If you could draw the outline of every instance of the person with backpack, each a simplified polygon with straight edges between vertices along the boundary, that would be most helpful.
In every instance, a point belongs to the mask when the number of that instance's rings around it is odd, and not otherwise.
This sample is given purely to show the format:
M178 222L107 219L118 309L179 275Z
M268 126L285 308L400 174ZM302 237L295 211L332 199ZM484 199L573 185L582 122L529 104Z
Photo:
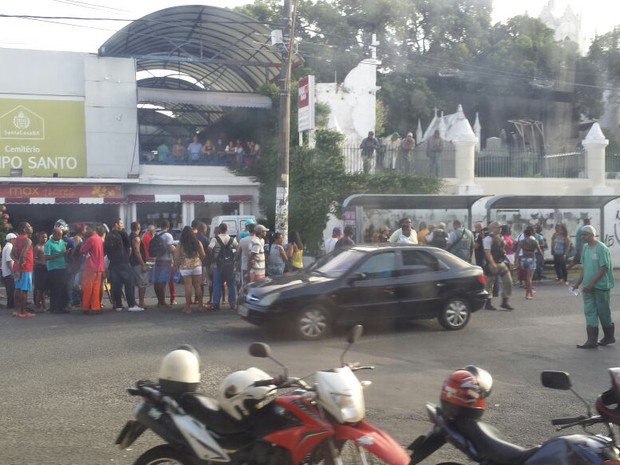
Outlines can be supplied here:
M448 238L448 244L446 249L458 257L468 262L471 262L474 250L474 237L472 232L463 226L462 222L456 218L453 222L453 227L454 229L450 234Z
M226 283L228 290L228 300L231 310L236 310L236 286L234 272L235 263L236 259L235 254L235 250L238 246L236 239L227 234L227 224L222 222L219 226L219 232L210 240L209 249L215 265L213 272L213 297L211 305L206 306L208 310L215 311L220 310L220 303L222 296L222 283Z
M444 249L446 249L448 245L448 241L449 237L448 233L445 231L446 225L444 222L440 222L437 227L432 227L430 232L425 239L428 245Z
M171 307L166 302L165 289L172 276L172 261L175 248L173 242L173 236L169 233L170 225L169 220L162 220L160 231L155 234L150 241L148 249L148 254L155 259L152 277L154 288L158 303L158 307L167 308Z

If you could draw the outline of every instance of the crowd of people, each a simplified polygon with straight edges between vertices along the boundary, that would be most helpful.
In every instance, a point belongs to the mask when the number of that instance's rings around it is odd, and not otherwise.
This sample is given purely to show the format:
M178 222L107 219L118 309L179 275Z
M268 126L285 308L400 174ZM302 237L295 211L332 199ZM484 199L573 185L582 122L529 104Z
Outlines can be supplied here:
M151 223L143 231L140 222L132 222L128 233L121 218L117 218L110 226L90 224L79 225L74 234L70 234L66 222L60 220L55 224L50 237L44 230L34 234L29 222L19 224L17 233L8 233L2 253L2 275L7 295L7 308L14 309L13 316L29 319L39 312L67 313L72 309L87 315L99 315L105 306L104 297L107 292L113 310L119 311L142 312L147 308L145 299L148 286L152 284L158 308L169 308L176 304L176 282L182 283L185 293L184 314L190 314L194 311L216 311L227 302L231 310L236 310L238 293L242 285L271 276L276 276L303 268L304 245L298 233L292 230L290 243L285 244L281 233L273 233L270 244L264 244L269 228L248 220L244 231L236 238L228 234L226 223L220 224L212 236L206 223L195 221L184 227L176 244L171 234L169 221L162 220L159 230ZM28 305L28 294L32 295L33 306Z
M240 139L226 141L222 138L213 139L207 138L202 140L200 134L194 134L191 142L186 142L181 138L177 138L171 145L164 139L154 152L145 152L142 158L144 162L170 164L193 164L216 165L243 167L248 167L260 162L261 148L259 144L253 140L248 140L244 142Z

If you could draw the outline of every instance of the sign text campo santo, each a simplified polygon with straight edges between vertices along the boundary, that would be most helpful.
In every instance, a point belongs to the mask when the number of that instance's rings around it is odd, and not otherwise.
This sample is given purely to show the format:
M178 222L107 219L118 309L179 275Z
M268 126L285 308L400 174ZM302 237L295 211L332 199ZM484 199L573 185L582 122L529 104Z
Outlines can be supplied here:
M0 176L9 176L11 170L21 169L24 177L36 176L41 177L86 177L85 131L84 118L84 103L80 100L46 100L0 99Z

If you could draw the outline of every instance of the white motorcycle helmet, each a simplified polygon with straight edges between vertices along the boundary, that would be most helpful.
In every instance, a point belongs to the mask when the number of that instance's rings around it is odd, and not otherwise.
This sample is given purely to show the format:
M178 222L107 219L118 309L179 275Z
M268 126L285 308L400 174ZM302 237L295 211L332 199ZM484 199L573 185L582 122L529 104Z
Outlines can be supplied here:
M162 391L167 394L175 396L188 392L194 392L198 388L200 381L200 377L199 360L195 349L191 350L183 346L178 349L172 351L165 356L161 363L159 375L159 384Z
M55 222L54 226L55 228L59 228L62 232L68 231L68 225L65 220L61 219L59 219Z
M252 367L250 368L232 373L225 378L221 384L218 396L218 400L221 407L228 415L237 420L241 420L257 410L261 409L275 398L276 392L274 385L256 387L252 384L257 381L266 380L272 377L258 368Z

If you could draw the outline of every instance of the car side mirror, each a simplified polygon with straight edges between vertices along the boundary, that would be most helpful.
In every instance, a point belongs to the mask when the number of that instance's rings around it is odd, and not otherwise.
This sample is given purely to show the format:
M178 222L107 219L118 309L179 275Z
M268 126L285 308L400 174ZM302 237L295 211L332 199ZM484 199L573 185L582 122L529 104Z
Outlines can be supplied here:
M368 279L368 275L367 274L362 272L358 272L358 273L353 274L349 280L349 283L352 284L358 281L360 281Z
M567 372L557 371L543 371L541 374L541 382L544 387L561 390L571 390L572 386L569 374Z

